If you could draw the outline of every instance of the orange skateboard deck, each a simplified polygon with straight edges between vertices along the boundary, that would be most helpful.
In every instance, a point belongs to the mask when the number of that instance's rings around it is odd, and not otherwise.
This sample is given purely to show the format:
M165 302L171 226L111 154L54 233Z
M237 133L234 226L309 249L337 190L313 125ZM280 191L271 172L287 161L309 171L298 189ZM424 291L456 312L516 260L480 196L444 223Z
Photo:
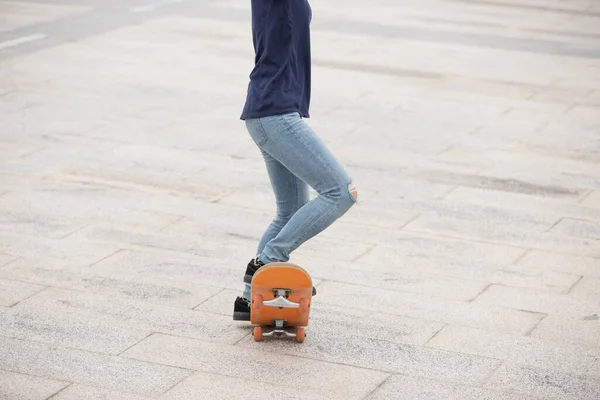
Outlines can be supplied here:
M308 325L312 295L312 281L308 273L300 266L290 263L272 263L262 267L254 274L251 284L251 323L255 325L253 333L254 341L262 341L265 336L279 336L294 337L297 342L304 343L305 335L305 329ZM294 333L289 332L293 327Z

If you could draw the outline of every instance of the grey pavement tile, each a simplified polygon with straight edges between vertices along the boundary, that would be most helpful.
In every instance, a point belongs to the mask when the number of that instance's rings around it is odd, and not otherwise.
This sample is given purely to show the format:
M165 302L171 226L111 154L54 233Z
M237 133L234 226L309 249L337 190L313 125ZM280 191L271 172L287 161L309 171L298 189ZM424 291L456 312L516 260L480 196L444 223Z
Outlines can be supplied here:
M224 400L243 398L271 398L275 399L282 398L293 400L306 400L313 399L317 400L338 399L363 399L364 393L352 394L347 393L339 394L332 390L327 392L309 388L288 387L281 384L266 382L247 376L246 378L229 376L212 373L197 372L160 397L161 400L201 400L205 399Z
M190 282L183 279L177 280L176 276L171 279L163 278L157 278L152 274L145 274L130 270L127 263L120 263L118 268L104 270L97 264L91 268L73 266L61 260L22 258L3 268L0 272L0 278L12 279L30 283L63 288L146 301L159 304L187 308L192 308L222 289L203 285L198 282ZM118 254L113 256L123 260Z
M108 295L107 296L54 288L49 288L41 294L24 302L20 303L17 309L20 311L41 314L50 313L54 315L71 314L84 321L100 320L108 326L153 332L160 332L233 344L248 333L236 325L231 316L223 316L181 308L164 306L151 303L120 298Z
M431 272L417 263L409 262L396 265L390 265L386 271L379 271L352 263L346 263L334 261L315 259L302 264L306 267L314 278L343 283L349 283L374 288L386 289L460 301L468 301L478 296L489 283L485 281L472 280L443 276L443 273Z
M140 251L157 250L165 250L185 256L197 256L224 260L225 265L229 259L237 260L238 268L243 269L248 260L256 255L256 249L260 236L246 236L242 227L233 232L229 232L225 235L203 235L203 228L199 225L196 233L183 231L179 232L175 226L168 232L139 232L133 231L125 225L96 223L73 234L69 238L117 245L127 242L127 248ZM370 248L370 244L358 242L351 242L336 238L320 237L305 243L298 252L304 254L350 261L358 257ZM267 227L270 219L265 218L261 231ZM330 252L332 248L336 249L335 253ZM244 263L243 267L239 263Z
M300 346L289 340L273 339L267 338L264 343L255 343L250 336L241 341L239 346L249 349L262 349L266 343L273 350L279 353L377 370L385 371L467 384L480 384L501 364L500 360L492 358L426 348L426 347L395 343L385 338L376 338L359 335L352 329L338 329L328 330L318 329L319 325L315 324L317 328L313 329L310 324L306 331L306 341ZM312 306L317 307L314 302Z
M28 210L16 210L4 209L0 216L0 231L7 232L11 232L55 239L60 239L80 229L86 225L84 222L75 220L70 217L60 217L56 214L40 212L32 212Z
M376 388L389 375L384 372L296 357L273 352L219 344L185 338L155 334L127 351L122 356L145 361L177 366L203 372L211 372L232 377L246 376L251 370L255 381L273 385L284 386L288 389L307 389L324 393L337 393L340 397L349 396L364 396Z
M47 220L56 224L61 223L66 226L63 231L70 227L83 225L98 221L137 225L135 228L146 227L157 230L178 220L181 216L139 209L139 202L135 207L132 201L124 201L123 192L118 193L105 191L81 185L68 185L54 184L48 188L38 186L32 190L23 190L15 191L1 198L0 205L8 212L13 212L15 217L22 216L22 221L16 218L15 223L32 224L38 220L43 220L36 225L32 225L34 229L39 229L38 225ZM11 218L10 214L4 218Z
M584 238L595 239L599 241L597 245L600 246L600 223L588 220L581 220L569 218L563 218L552 228L552 232L554 232L566 235L580 237Z
M452 238L429 235L417 232L413 233L402 232L396 235L384 245L376 247L357 260L359 264L366 265L375 270L387 269L396 265L408 264L414 259L441 261L446 263L459 262L478 265L511 263L524 253L523 249L513 247L500 244L488 243L483 243L479 241L472 241L460 238Z
M594 160L587 161L580 158L573 159L557 157L553 154L548 154L530 151L527 143L517 148L509 151L502 151L495 149L471 149L463 147L456 147L437 156L441 160L446 160L450 163L463 163L474 168L478 168L488 171L493 171L500 166L504 166L505 171L522 170L528 169L528 173L520 176L526 182L530 182L530 190L524 193L530 192L540 195L551 195L557 189L579 187L586 179L573 179L572 177L577 175L586 176L593 178L597 175L591 170L595 165ZM548 172L556 172L551 186L548 181L547 176ZM537 169L539 165L544 165L546 169ZM514 180L515 187L518 181Z
M441 257L437 259L409 259L397 268L404 269L412 269L438 275L502 285L544 290L560 293L566 293L579 280L580 276L568 273L554 272L532 267L524 269L514 270L510 264L498 264L498 265L473 262L447 262Z
M553 252L549 252L533 250L527 252L517 263L509 268L518 271L524 271L536 268L547 270L600 278L600 258L588 257L577 255L560 254Z
M47 343L49 344L101 353L116 355L148 336L149 332L132 328L127 328L106 323L100 319L86 318L76 314L72 314L49 308L38 310L23 310L15 308L0 310L0 336Z
M24 143L13 139L3 139L0 136L0 156L5 160L11 158L16 159L27 155L39 150L43 148L43 145L39 144Z
M252 256L247 257L252 251L247 251L244 258L240 257L236 259L235 254L222 258L203 256L196 256L180 253L153 249L146 251L123 251L96 264L92 267L104 276L118 276L122 269L122 265L127 265L127 274L134 276L143 276L153 281L161 281L168 285L170 281L175 281L172 286L177 287L178 282L185 282L203 287L238 289L243 287L243 276L248 262ZM221 245L215 242L214 246L218 249ZM203 246L208 243L214 244L204 240Z
M496 387L489 389L479 387L463 385L447 382L401 375L394 375L366 399L371 400L385 400L393 398L402 398L414 400L436 400L440 399L451 400L523 400L522 394L512 392L504 391L502 387Z
M102 243L83 243L80 241L71 241L67 239L58 240L8 232L3 232L0 236L0 248L10 254L17 256L29 256L37 258L41 258L45 257L65 260L69 263L83 265L90 265L116 252L120 247L117 245L106 245Z
M600 335L597 334L600 332L600 313L596 312L579 318L572 318L549 315L537 325L530 335L534 337L565 344L587 346L597 351L600 346Z
M588 277L583 277L573 288L569 293L569 296L586 301L591 302L600 303L600 279L596 278Z
M4 267L18 259L18 257L13 256L6 254L4 254L0 253L0 268Z
M46 286L27 283L14 280L0 279L0 306L12 306L29 297L44 290Z
M1 370L0 371L0 399L13 400L45 400L57 392L69 385L69 383L61 381L48 379L35 376L27 375Z
M52 4L42 3L3 2L3 13L7 18L0 31L7 31L56 19L74 15L92 9L88 6L84 5Z
M420 295L332 282L324 282L319 286L320 292L314 300L315 302L343 306L353 303L356 308L431 321L458 324L515 334L524 334L530 331L541 319L543 315L534 313L468 302L462 302L446 300Z
M51 379L60 380L124 392L130 392L135 394L156 396L164 392L189 375L190 371L180 368L149 363L141 361L72 349L62 348L36 342L0 337L0 368L13 372L29 374L44 377Z
M142 395L138 395L130 393L125 393L109 389L94 387L78 384L72 384L67 388L58 393L56 396L52 397L52 400L154 400L160 397L153 397Z
M427 233L474 240L483 240L504 245L566 253L594 257L600 257L600 246L595 245L596 240L578 238L539 230L521 229L517 227L503 226L490 222L485 223L451 218L443 218L422 215L410 223L404 228L405 232Z
M443 163L444 165L434 168L430 168L426 165L422 166L417 162L415 167L397 172L429 181L482 189L494 190L502 192L551 196L559 198L572 198L581 195L589 190L587 184L580 187L573 188L572 181L567 178L564 179L569 185L559 186L552 178L548 170L544 170L539 167L527 166L526 171L528 175L521 176L520 170L511 169L502 163L493 168L473 168L466 160L463 167L458 164L451 164L452 168L448 168L448 162Z
M444 199L468 204L472 203L487 206L491 206L528 211L534 210L562 217L586 218L595 219L600 218L600 210L584 204L577 204L579 198L576 196L559 199L542 195L538 195L515 193L511 193L498 191L464 187L458 187L447 195Z
M400 344L423 345L443 327L443 323L429 321L421 319L411 318L346 307L336 306L313 302L309 321L310 331L315 331L336 336L340 331L358 337L378 339ZM197 308L206 312L231 316L233 299L242 291L224 290L203 303ZM362 321L367 319L369 324L357 324L356 321ZM319 293L319 285L316 289ZM318 292L314 300L319 296Z
M559 316L567 318L580 319L592 314L600 312L600 302L583 300L574 298L567 295L543 291L497 285L491 285L473 302L476 304L500 307L537 313L541 313Z
M179 178L158 177L148 173L111 170L103 168L92 168L91 167L66 167L49 176L48 179L61 182L75 182L103 188L115 188L133 191L138 191L150 194L173 194L211 201L216 201L229 192L224 188L215 186L186 180Z
M447 325L434 338L427 343L427 347L456 352L463 354L470 354L504 360L508 360L512 363L573 373L585 373L596 361L600 353L600 348L592 349L582 346L559 344L555 342L533 337L512 335L454 325Z
M558 399L562 400L573 399L595 399L600 397L600 380L598 376L594 376L579 374L574 374L535 367L517 365L507 362L499 368L485 386L491 388L503 387L516 392L524 396L536 396L546 399Z
M600 190L597 190L592 192L587 196L585 198L582 202L582 205L595 208L596 209L600 208Z

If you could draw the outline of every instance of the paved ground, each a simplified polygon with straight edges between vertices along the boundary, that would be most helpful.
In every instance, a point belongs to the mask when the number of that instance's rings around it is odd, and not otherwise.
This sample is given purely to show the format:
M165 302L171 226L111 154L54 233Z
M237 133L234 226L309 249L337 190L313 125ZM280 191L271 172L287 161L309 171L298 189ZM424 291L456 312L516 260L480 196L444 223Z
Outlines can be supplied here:
M231 321L232 301L241 290L242 272L273 212L274 203L263 164L239 117L252 61L248 1L124 0L55 0L31 2L0 0L0 398L14 400L279 398L284 399L598 399L600 389L600 4L592 0L370 0L313 1L314 97L311 123L346 165L359 187L361 202L337 224L296 252L292 260L310 269L318 289L306 344L283 341L252 342L249 326Z

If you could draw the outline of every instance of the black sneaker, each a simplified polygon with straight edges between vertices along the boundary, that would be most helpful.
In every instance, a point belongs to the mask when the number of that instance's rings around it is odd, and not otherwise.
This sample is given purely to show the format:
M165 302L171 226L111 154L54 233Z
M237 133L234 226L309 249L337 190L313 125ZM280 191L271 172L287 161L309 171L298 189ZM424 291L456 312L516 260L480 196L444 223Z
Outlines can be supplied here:
M257 259L252 259L248 264L244 278L244 282L250 284L253 276L260 267L264 266L264 263Z
M235 301L234 306L233 320L240 321L251 321L250 314L250 304L247 300L242 297L237 297Z

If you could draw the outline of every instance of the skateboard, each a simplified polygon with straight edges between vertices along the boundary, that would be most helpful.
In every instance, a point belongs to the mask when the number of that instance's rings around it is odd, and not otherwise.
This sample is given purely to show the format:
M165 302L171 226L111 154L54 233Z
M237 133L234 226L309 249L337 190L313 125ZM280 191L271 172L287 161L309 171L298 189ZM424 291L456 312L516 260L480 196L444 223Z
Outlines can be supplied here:
M255 325L253 332L254 340L258 342L269 336L278 336L293 337L298 343L303 343L305 338L305 329L308 325L312 295L312 281L308 273L300 266L290 263L272 263L258 269L252 278L251 287L251 324Z

